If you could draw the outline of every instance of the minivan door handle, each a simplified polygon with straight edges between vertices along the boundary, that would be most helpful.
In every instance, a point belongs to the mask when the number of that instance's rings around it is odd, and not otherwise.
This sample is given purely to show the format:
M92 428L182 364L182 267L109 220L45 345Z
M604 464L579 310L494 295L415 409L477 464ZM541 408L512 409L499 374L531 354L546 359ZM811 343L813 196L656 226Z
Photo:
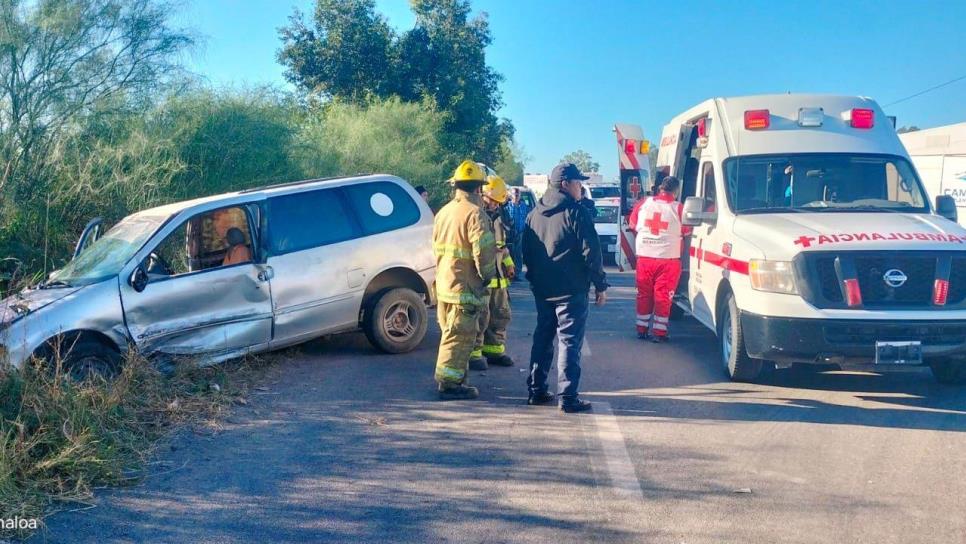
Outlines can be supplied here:
M363 285L365 280L366 276L365 272L363 268L356 268L348 271L347 275L347 279L349 288L357 288Z
M270 266L266 266L261 270L259 271L257 276L259 280L265 282L270 280L274 278L274 269Z

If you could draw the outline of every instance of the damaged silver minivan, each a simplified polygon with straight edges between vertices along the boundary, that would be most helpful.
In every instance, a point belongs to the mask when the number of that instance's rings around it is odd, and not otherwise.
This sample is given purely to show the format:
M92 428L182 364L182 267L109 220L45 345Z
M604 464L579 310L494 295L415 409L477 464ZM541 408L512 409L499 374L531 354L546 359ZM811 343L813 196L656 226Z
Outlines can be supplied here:
M70 370L78 374L115 372L129 347L144 355L160 358L193 357L207 364L296 344L318 336L361 328L375 347L390 354L412 351L426 335L435 269L431 242L433 214L409 184L394 176L374 175L291 183L214 196L145 210L126 217L101 236L99 221L91 221L81 237L73 260L40 284L0 302L0 351L7 362L17 367L33 355L48 357L60 349Z

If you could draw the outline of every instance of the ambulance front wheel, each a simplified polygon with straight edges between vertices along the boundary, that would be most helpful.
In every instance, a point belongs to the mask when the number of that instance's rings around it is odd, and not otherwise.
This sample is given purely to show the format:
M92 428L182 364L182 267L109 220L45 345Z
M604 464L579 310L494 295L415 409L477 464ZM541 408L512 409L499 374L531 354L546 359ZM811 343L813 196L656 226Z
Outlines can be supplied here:
M728 292L722 305L721 315L719 321L718 334L722 365L727 376L734 381L754 381L761 372L763 364L762 360L750 358L747 354L738 309L733 295Z

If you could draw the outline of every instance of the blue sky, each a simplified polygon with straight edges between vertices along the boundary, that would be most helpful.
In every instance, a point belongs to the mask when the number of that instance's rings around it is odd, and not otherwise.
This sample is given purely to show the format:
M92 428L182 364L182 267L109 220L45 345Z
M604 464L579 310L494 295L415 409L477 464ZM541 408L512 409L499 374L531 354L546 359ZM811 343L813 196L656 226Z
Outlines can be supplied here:
M546 173L566 152L581 148L591 153L607 177L617 174L617 150L611 128L616 121L641 124L647 137L656 141L666 120L707 97L780 92L824 92L872 96L884 105L966 73L966 2L835 1L729 2L648 2L624 0L473 0L474 10L488 12L494 40L488 51L489 63L504 75L502 115L514 121L518 140L532 158L526 170ZM279 46L277 31L296 7L311 15L313 0L187 0L177 23L192 28L202 39L202 46L188 58L189 66L216 85L265 84L286 85L274 56ZM885 109L903 125L914 124L923 128L966 121L966 84L964 80ZM380 11L399 29L409 29L413 23L407 0L377 0Z

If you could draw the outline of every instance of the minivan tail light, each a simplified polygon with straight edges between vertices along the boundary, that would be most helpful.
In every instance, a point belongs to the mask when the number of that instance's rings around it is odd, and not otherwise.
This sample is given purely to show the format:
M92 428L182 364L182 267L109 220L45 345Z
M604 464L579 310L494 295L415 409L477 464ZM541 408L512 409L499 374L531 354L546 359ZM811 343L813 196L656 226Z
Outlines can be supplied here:
M766 109L762 110L748 110L744 112L744 125L747 130L760 130L769 128L770 124L770 114L769 110Z
M844 280L845 295L847 304L851 307L860 306L862 303L862 297L858 279L852 278Z
M850 123L851 127L861 129L871 129L874 125L874 111L871 109L855 108L851 110Z
M934 283L933 298L933 304L939 306L944 306L947 302L949 287L949 281L945 279L936 279Z

